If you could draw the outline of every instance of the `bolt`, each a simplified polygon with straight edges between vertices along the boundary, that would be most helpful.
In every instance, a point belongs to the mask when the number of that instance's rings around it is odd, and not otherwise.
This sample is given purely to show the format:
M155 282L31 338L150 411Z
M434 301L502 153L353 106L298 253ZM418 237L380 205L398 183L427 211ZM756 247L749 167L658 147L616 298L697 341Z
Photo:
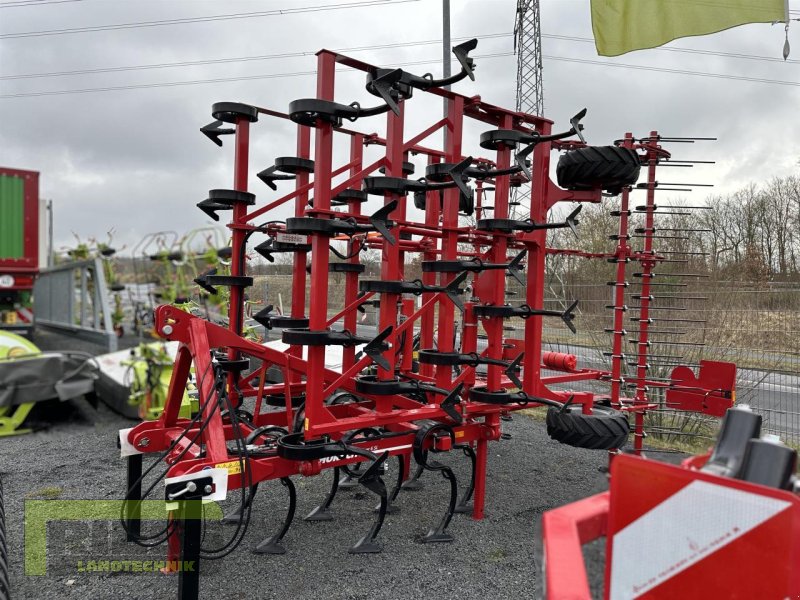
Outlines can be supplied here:
M161 329L162 334L166 336L172 334L174 328L170 325L166 325Z
M213 487L210 485L206 485L204 489L204 493L207 494L211 494L213 490Z
M145 437L144 436L137 444L137 446L143 447L147 447L150 443L150 442L149 438Z

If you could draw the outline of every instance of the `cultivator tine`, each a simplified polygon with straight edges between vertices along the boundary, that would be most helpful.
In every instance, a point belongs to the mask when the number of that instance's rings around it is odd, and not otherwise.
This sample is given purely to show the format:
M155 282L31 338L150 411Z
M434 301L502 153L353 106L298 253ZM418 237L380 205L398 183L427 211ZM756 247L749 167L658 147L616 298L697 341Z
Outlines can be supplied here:
M464 177L464 172L469 168L473 161L473 157L469 156L451 168L449 173L453 181L461 192L463 194L469 198L473 193L472 189L467 186Z
M399 116L400 112L398 104L392 94L394 84L398 82L403 75L402 69L395 69L388 72L383 75L372 80L372 85L375 91L384 101L389 107L395 115Z
M471 80L475 82L474 69L474 62L472 58L467 55L476 48L478 44L478 39L472 39L453 47L452 51L464 71Z
M467 514L473 511L473 507L471 502L474 491L477 471L477 457L475 452L471 445L467 444L453 446L462 450L466 456L470 459L471 467L471 473L469 485L455 507L454 512L460 514Z
M429 530L419 541L423 543L433 543L450 542L454 540L453 536L445 531L452 518L458 502L457 480L453 471L447 466L434 460L428 461L429 451L424 448L427 439L438 433L446 434L451 440L455 440L455 434L449 426L439 423L435 423L418 430L414 444L414 456L418 464L426 470L441 472L443 477L450 483L450 494L448 508L437 526Z
M462 292L458 287L468 278L468 272L465 271L460 274L449 284L445 287L444 292L457 308L462 312L464 311L464 305L460 296Z
M371 341L364 346L362 353L370 357L375 364L386 370L390 370L391 366L387 360L381 353L389 348L385 341L393 331L393 326L389 326L381 332Z
M521 352L509 365L505 370L504 373L509 379L520 391L523 387L521 380L517 376L516 372L519 367L524 356L524 352Z
M217 269L218 268L214 267L204 273L193 279L194 283L195 283L204 290L209 293L213 295L217 295L217 289L212 286L207 282L207 278L210 274L212 276L217 274Z
M580 203L565 220L565 223L570 229L576 238L579 237L577 229L577 225L579 224L577 217L580 213L582 209L582 205Z
M509 264L507 268L508 273L523 287L527 286L527 279L524 274L523 269L522 262L527 254L527 250L523 249Z
M573 323L575 316L574 311L577 306L579 301L575 300L561 315L562 320L573 333L578 333Z
M243 507L241 502L234 511L228 514L223 516L222 523L228 525L238 525L242 520L243 515L252 504L255 495L258 489L258 484L254 484L250 489Z
M573 133L577 135L582 143L587 143L582 132L584 126L579 123L587 113L587 109L584 108L570 119L570 123Z
M460 384L449 393L440 405L441 409L452 419L459 425L463 422L462 416L455 408L460 402L460 395L463 389L463 384Z
M283 477L280 480L283 485L288 488L289 496L289 506L286 517L278 533L266 539L260 543L254 548L253 552L257 554L286 554L286 549L281 543L288 531L294 518L297 501L296 489L292 480L288 477Z
M388 451L379 456L358 480L360 484L380 497L380 504L377 517L367 534L347 551L352 554L373 553L381 553L382 547L377 540L377 536L384 522L388 507L388 495L385 483L380 476L383 466L389 455Z
M388 514L395 514L400 511L400 507L395 504L403 485L403 477L405 470L406 456L402 454L397 454L398 464L398 474L396 482L391 492L388 496L386 512ZM380 503L375 509L376 512L380 511Z
M304 519L306 521L333 521L333 516L331 513L330 508L340 485L340 479L341 469L338 467L334 467L333 478L331 487L323 502L312 510Z
M419 481L421 477L424 472L424 468L422 466L418 465L413 475L401 485L403 491L417 491L423 488L423 484Z
M235 133L235 129L231 128L222 128L223 122L218 120L217 120L199 129L201 132L217 145L221 147L224 146L219 136L226 135L231 135Z
M277 173L277 166L273 165L257 173L257 177L264 183L274 191L278 190L277 186L274 182L277 180L294 180L296 176L288 174Z
M369 218L370 223L374 226L376 230L382 234L389 244L394 245L397 243L395 238L389 229L389 214L397 208L398 204L397 200L392 200L377 211L371 216Z

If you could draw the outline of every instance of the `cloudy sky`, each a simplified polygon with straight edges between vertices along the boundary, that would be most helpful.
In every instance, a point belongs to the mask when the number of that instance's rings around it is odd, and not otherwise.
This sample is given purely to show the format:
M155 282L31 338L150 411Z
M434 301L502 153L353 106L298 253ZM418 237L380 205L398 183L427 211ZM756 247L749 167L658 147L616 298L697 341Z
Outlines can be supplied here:
M230 142L221 150L197 131L210 120L210 106L214 101L235 100L284 111L291 100L314 95L315 50L337 49L373 64L408 65L412 73L440 72L441 0L41 0L0 0L0 165L41 171L42 196L54 202L56 247L71 243L72 231L84 238L115 229L118 245L132 246L147 232L170 229L182 232L211 223L195 206L211 188L231 187L233 154ZM747 183L797 173L800 156L800 22L792 25L793 60L782 61L783 25L753 24L710 36L678 40L661 49L641 51L616 58L597 57L593 44L588 0L541 0L544 64L545 113L561 130L576 111L587 106L586 137L591 144L608 144L629 130L640 136L654 129L671 136L717 136L719 142L675 146L675 158L717 160L713 168L673 169L670 178L716 184L716 193L730 192ZM516 70L512 34L516 0L452 0L452 37L478 37L476 82L461 82L454 90L498 104L513 106ZM294 128L286 122L262 118L252 131L251 188L265 202L278 197L254 177L277 156L294 154ZM418 96L408 106L407 136L434 120L442 106ZM342 73L337 82L338 101L372 103L360 74ZM60 30L159 21L154 27L128 26L109 30L51 33ZM382 133L384 118L372 118L356 124L364 131ZM465 130L467 151L476 151L480 125ZM186 23L163 22L222 15L237 17ZM800 17L800 1L790 0L794 16ZM276 15L277 8L296 11Z

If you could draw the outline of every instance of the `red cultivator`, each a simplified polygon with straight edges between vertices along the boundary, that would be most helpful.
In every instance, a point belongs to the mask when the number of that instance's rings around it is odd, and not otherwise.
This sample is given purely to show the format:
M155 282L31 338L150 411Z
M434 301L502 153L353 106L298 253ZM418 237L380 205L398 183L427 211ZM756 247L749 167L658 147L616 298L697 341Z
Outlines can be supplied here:
M225 328L166 305L155 310L155 328L164 338L180 342L166 407L161 418L121 432L121 443L129 465L128 500L142 499L142 452L159 453L166 462L166 495L179 506L163 536L174 559L220 558L237 546L245 531L258 484L278 478L288 489L291 503L282 529L256 547L257 553L284 553L282 543L296 509L293 475L312 476L333 468L333 486L327 498L307 519L325 520L342 474L380 497L380 508L372 527L349 550L355 554L381 551L377 537L386 514L404 486L409 488L424 470L440 471L451 485L445 514L420 542L451 542L447 527L454 513L470 512L475 519L483 518L488 442L501 438L501 416L524 407L549 405L548 430L555 439L583 447L609 449L623 446L630 431L626 411L636 411L636 448L641 448L642 412L648 408L647 384L665 386L702 411L711 401L731 405L732 379L704 387L716 365L704 365L693 382L649 382L643 364L635 398L625 397L618 361L611 372L578 368L574 357L542 352L542 321L558 317L574 331L576 302L565 299L565 311L544 308L544 266L547 253L547 230L576 227L580 206L562 222L548 221L549 210L560 202L599 202L603 190L618 192L636 183L641 164L649 164L652 183L657 162L667 157L655 137L596 149L582 142L579 112L567 132L553 134L550 120L501 108L443 88L473 75L472 41L453 48L462 72L443 81L376 67L326 50L318 54L317 97L292 101L288 114L237 103L218 103L211 109L215 121L201 130L219 146L223 135L235 136L234 189L215 189L198 206L216 220L223 211L231 212L232 250L231 275L204 274L196 282L211 294L220 286L231 287L229 326ZM267 328L282 329L282 345L253 343L242 338L244 290L254 282L246 273L245 245L253 235L267 236L254 250L271 260L275 253L294 254L292 303L289 315L274 315L269 306L253 317ZM247 189L250 128L263 116L288 119L297 124L297 156L279 158L257 176L274 190L279 180L294 179L294 191L261 206ZM238 525L230 543L214 552L201 548L201 524L188 501L222 499L230 488L242 489L240 510L226 519ZM414 136L404 132L405 109L415 91L445 98L448 114ZM339 103L333 98L336 65L365 72L368 92L381 100L375 107ZM457 448L471 460L471 479L461 497L453 470L432 457ZM635 253L622 240L616 254L596 256L620 263L617 290L625 283L625 264L635 259L651 266L659 257L649 249ZM489 158L464 157L461 132L467 119L488 125L479 142ZM510 218L510 188L531 180L530 218ZM555 391L547 386L587 380L610 381L611 395ZM361 280L360 249L379 248L382 259L379 280ZM386 139L343 128L344 121L358 121L385 114ZM191 419L177 418L181 399L190 378L198 390L200 411ZM344 304L336 314L328 314L330 273L344 273ZM378 307L379 325L371 336L359 333L356 315L367 303ZM180 573L182 598L197 596L199 570ZM334 136L350 140L349 162L333 166ZM505 338L504 321L514 317L525 319L524 339ZM399 477L390 490L381 477L388 457L397 457ZM130 502L126 522L129 539L140 541L136 502ZM513 304L506 298L507 275L524 285L525 298ZM559 188L548 177L552 149L567 150L559 164ZM404 275L410 255L421 256L422 277L411 281ZM409 155L428 157L424 178L413 180ZM385 156L365 166L362 152L367 145L385 146ZM293 201L295 216L279 223L269 213ZM423 140L444 129L444 151L423 146ZM333 239L348 239L348 252L331 261ZM332 346L341 348L341 366L336 370L325 365ZM647 327L643 321L637 357L647 362ZM422 223L409 220L408 197L426 215ZM362 204L375 197L383 204L369 216L362 214ZM484 204L489 185L495 189L493 208ZM270 382L267 371L282 373L282 382ZM624 356L615 337L614 361ZM475 214L476 222L468 226L460 216ZM311 293L306 294L308 258ZM543 368L561 371L544 377ZM410 478L412 456L418 467Z

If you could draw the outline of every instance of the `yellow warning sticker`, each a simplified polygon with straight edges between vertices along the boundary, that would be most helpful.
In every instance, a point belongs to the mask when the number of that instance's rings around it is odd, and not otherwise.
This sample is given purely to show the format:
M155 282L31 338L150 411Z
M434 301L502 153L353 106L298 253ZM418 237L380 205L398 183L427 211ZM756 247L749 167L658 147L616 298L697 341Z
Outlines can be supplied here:
M232 461L219 463L215 464L215 468L222 468L227 469L229 475L232 475L241 473L241 465L240 461L236 460L237 461Z
M465 436L465 432L463 431L456 431L455 434L455 438L457 439L462 438Z

